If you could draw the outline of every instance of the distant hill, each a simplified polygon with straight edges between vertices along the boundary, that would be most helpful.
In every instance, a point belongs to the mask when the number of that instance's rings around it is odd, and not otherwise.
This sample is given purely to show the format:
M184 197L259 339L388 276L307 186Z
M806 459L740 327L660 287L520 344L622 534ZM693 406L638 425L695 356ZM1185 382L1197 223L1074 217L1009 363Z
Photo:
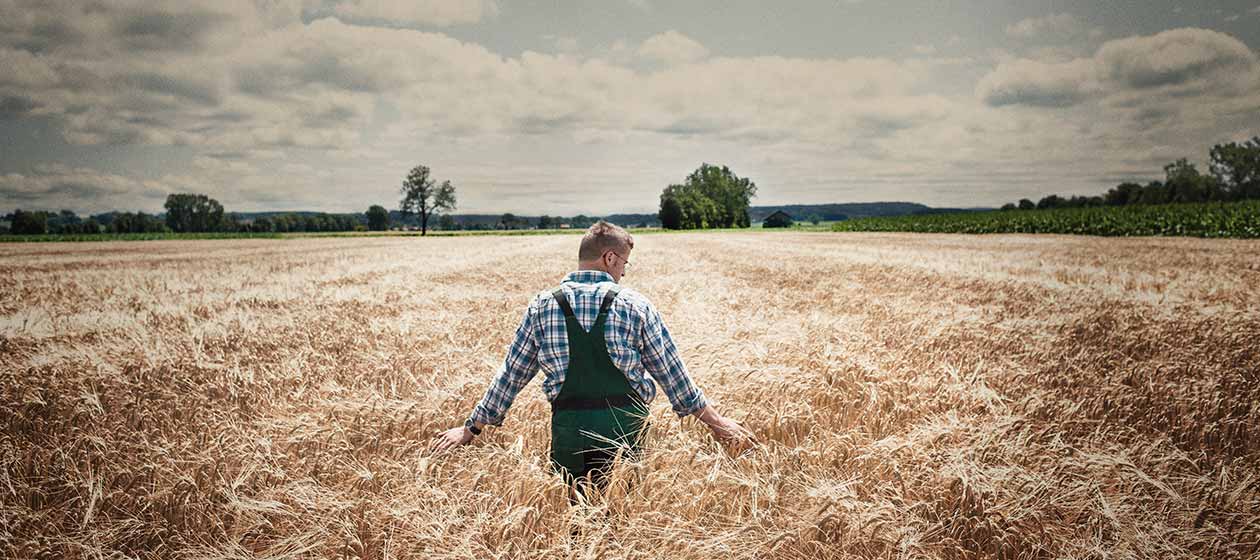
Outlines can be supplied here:
M933 213L948 211L959 211L959 209L951 209L933 208L919 203L901 202L874 202L870 203L844 203L801 205L750 206L750 217L753 222L759 222L771 214L780 210L790 215L794 220L801 221L806 220L815 215L824 221L837 221L869 217L878 217Z
M566 216L550 215L554 222L571 224L571 226L585 228L599 219L603 219L615 224L627 227L637 227L644 225L651 227L660 225L657 215L653 214L613 214L605 216L586 215ZM455 222L465 228L480 228L493 229L499 224L503 214L458 214L451 214ZM404 220L399 212L391 209L390 214L391 224L409 224L418 223L418 218L413 215ZM539 215L523 215L515 214L516 220L527 221L532 224L537 224ZM431 218L430 226L436 226L437 218Z

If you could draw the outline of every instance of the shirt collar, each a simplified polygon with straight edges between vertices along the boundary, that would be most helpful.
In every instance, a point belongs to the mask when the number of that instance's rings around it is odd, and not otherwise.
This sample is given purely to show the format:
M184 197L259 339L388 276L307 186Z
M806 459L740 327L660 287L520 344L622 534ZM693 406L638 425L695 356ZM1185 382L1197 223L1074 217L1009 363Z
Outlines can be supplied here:
M606 272L595 270L579 270L568 273L562 281L569 282L587 284L591 284L605 282L615 282L611 275Z

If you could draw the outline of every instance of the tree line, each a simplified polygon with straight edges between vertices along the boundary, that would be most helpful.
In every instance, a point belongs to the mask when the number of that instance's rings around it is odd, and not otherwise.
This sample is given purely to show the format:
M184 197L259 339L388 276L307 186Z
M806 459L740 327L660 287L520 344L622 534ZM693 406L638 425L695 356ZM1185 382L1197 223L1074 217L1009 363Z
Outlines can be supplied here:
M11 223L7 233L37 235L48 234L192 233L217 232L261 233L288 232L329 232L363 230L367 222L362 214L288 213L246 219L234 213L225 213L217 200L198 194L173 194L168 196L165 214L151 214L143 212L111 212L91 215L85 219L69 209L56 212L17 210L3 217Z
M83 219L69 209L56 212L16 210L5 217L10 223L8 230L0 233L31 234L168 233L241 232L258 233L311 232L329 232L363 230L385 230L389 224L389 213L380 205L372 205L364 214L289 213L245 219L234 213L227 213L220 202L204 194L190 193L169 194L164 205L165 212L162 216L142 212L106 213ZM454 188L448 180L436 185L427 166L416 166L409 172L402 185L400 206L403 217L417 215L424 233L431 216L440 211L453 209L455 204Z
M1254 137L1241 143L1232 142L1214 145L1209 152L1209 172L1205 175L1184 157L1164 166L1165 179L1152 181L1144 185L1132 182L1124 182L1098 196L1079 196L1063 197L1053 193L1034 203L1029 198L1003 205L1001 210L1021 210L1186 203L1223 202L1260 199L1260 137Z
M455 206L455 188L449 180L436 181L427 165L413 167L406 175L400 188L399 210L391 211L380 205L372 205L363 213L284 213L247 216L226 211L220 202L204 194L180 193L168 195L161 215L142 212L108 212L83 218L68 209L57 212L19 210L2 217L11 223L8 229L0 227L0 233L29 234L175 233L231 232L256 233L382 231L395 227L417 226L425 234L436 216L436 226L443 230L505 230L564 227L587 228L600 218L581 215L569 218L547 215L531 218L505 213L500 216L469 216L458 218L449 213Z

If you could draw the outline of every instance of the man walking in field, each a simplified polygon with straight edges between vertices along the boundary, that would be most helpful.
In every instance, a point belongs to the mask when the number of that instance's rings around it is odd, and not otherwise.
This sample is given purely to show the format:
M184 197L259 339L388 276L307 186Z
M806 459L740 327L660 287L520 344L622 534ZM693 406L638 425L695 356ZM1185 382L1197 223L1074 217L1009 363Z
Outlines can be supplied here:
M571 482L586 477L601 487L617 450L634 457L641 444L648 404L655 398L656 384L662 388L679 418L692 414L706 424L720 441L740 444L756 441L752 433L714 410L691 379L657 310L642 294L618 284L630 264L629 259L634 244L629 232L603 220L590 227L580 243L578 270L567 275L556 289L542 292L529 304L502 366L465 424L438 434L430 449L442 451L471 442L486 425L500 426L516 396L541 368L544 373L543 390L552 407L551 460L553 468Z

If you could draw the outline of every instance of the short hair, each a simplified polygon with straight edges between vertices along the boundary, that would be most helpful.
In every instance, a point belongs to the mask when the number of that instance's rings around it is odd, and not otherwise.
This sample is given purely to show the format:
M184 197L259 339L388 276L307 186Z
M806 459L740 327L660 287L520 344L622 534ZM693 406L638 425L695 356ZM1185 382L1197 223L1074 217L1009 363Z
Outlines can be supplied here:
M599 259L609 250L619 251L633 248L634 244L632 236L624 229L616 225L600 220L588 228L582 239L579 250L579 261L588 262Z

